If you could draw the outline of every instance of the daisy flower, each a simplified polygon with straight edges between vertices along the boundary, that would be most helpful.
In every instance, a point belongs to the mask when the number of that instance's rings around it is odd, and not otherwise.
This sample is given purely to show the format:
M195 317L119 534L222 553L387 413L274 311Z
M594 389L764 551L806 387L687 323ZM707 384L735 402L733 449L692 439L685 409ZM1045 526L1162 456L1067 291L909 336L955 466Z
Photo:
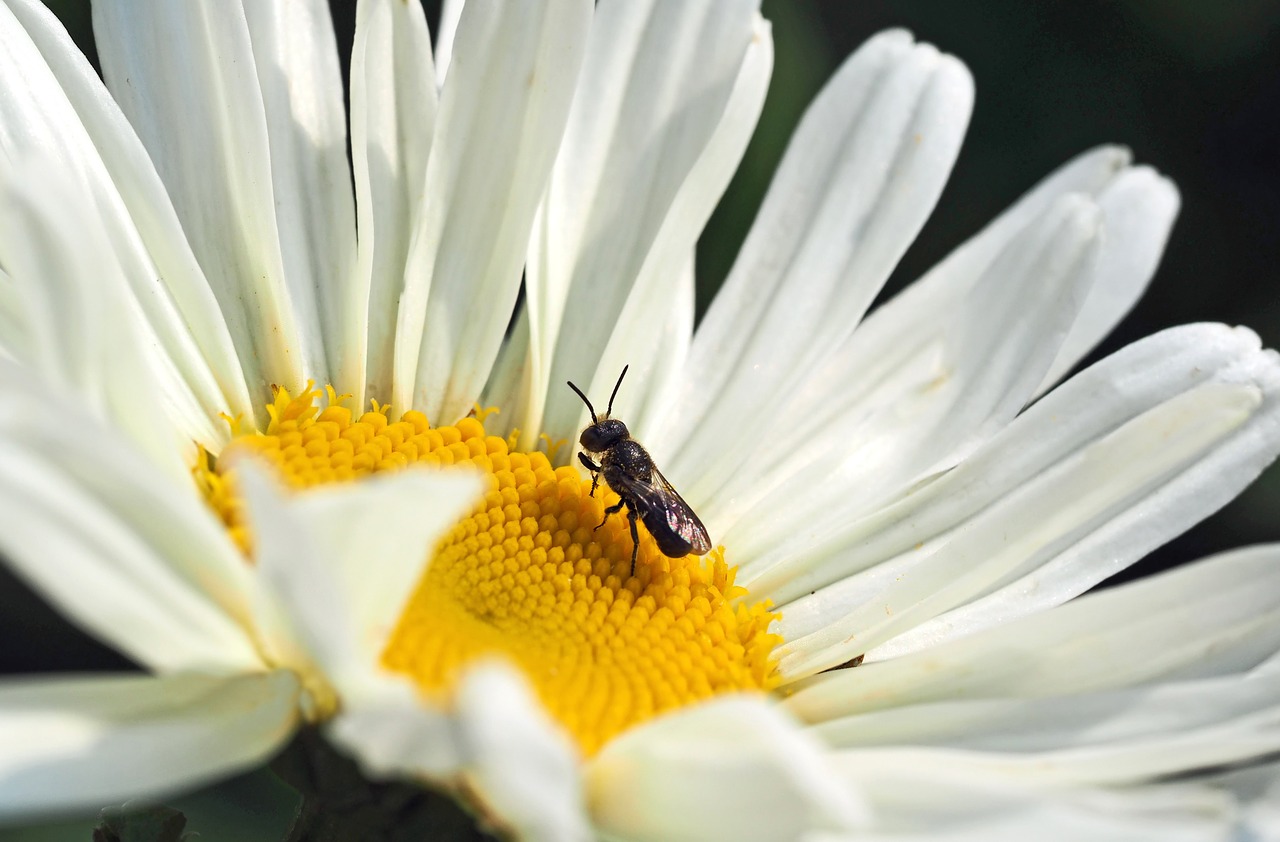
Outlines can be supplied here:
M1139 297L1156 267L1179 203L1172 183L1110 146L1069 161L912 286L868 315L880 287L929 216L958 153L974 95L964 65L898 30L876 36L846 61L806 112L726 285L693 330L693 245L740 159L761 107L772 64L770 32L751 1L450 3L434 50L417 3L360 0L351 59L349 115L326 3L99 2L93 10L105 85L37 0L0 4L0 147L7 163L0 192L0 555L71 619L142 664L144 674L11 681L0 687L0 816L10 819L167 793L264 762L301 727L317 726L372 778L429 782L459 798L484 824L523 839L584 839L1219 839L1235 828L1274 832L1280 689L1280 547L1247 548L1104 593L1080 595L1230 500L1280 452L1280 363L1247 329L1201 323L1159 332L1060 382ZM632 532L573 459L588 414L566 379L601 405L628 364L614 408L709 529L715 547L703 557L667 558L642 528L634 570Z

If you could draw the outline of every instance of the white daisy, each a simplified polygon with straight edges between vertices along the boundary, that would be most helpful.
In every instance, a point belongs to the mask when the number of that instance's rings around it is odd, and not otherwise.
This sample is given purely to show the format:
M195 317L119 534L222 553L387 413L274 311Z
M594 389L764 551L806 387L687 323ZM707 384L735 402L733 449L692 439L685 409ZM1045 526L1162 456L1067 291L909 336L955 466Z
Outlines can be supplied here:
M351 64L350 165L336 49L325 3L101 2L93 9L105 88L37 0L6 0L0 10L0 148L4 155L0 274L0 553L69 617L146 666L148 675L11 683L0 687L0 815L11 818L168 792L269 758L301 723L318 723L374 777L404 776L446 787L497 827L531 839L1028 838L1219 839L1232 825L1274 831L1275 766L1200 775L1279 750L1280 547L1246 549L1106 593L1074 598L1230 500L1280 451L1280 364L1247 330L1210 324L1175 328L1130 346L1050 390L1136 301L1154 271L1179 202L1172 184L1111 147L1072 160L914 285L864 319L880 287L931 211L958 152L973 97L965 67L899 31L873 37L833 78L800 125L732 275L694 333L692 248L754 128L771 68L770 32L749 0L632 3L573 0L449 6L434 62L417 4L361 0ZM597 530L606 502L568 459L588 415L565 379L602 404L624 363L631 365L615 407L708 527L718 547L705 558L666 559L643 529L634 574L631 534L620 516ZM263 456L288 487L332 486L284 494L247 456ZM471 471L402 471L415 463L469 465ZM507 337L523 273L526 301Z

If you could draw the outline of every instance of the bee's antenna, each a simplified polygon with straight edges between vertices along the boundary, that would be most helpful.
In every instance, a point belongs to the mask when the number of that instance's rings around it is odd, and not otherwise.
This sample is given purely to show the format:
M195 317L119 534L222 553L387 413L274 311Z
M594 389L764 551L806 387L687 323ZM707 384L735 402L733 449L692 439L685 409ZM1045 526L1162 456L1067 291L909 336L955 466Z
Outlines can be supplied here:
M619 378L611 394L606 415L607 416L611 415L612 411L612 405L622 382L629 368L629 364L624 366Z
M570 381L566 381L567 385L582 399L587 406L591 414L593 423L598 425L599 421L591 403L582 391L574 384Z

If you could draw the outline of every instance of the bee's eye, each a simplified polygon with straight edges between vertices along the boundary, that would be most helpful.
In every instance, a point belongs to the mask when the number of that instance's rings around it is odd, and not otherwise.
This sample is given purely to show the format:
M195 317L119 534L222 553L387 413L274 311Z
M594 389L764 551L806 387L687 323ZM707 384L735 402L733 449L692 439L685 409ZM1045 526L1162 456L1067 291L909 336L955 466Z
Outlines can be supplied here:
M606 450L618 442L628 437L629 433L624 423L616 419L606 419L583 429L579 440L582 447L590 451L597 452Z
M580 443L583 448L589 451L597 452L606 449L608 445L601 433L599 424L586 427L582 432L580 436Z

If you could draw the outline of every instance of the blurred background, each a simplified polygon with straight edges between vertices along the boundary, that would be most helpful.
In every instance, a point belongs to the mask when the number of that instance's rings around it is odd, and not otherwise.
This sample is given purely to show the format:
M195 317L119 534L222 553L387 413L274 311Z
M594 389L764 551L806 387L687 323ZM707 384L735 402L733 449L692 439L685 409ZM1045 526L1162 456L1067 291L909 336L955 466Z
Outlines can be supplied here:
M1270 347L1280 347L1280 37L1280 0L1074 0L987 0L979 5L935 0L764 0L764 14L772 21L776 52L773 80L761 123L742 166L698 247L700 313L727 272L793 128L809 101L842 60L872 33L898 25L966 61L976 79L977 99L972 124L954 174L933 217L889 284L887 295L917 277L1055 167L1077 153L1103 142L1130 145L1137 159L1171 176L1182 192L1183 207L1164 260L1145 298L1089 361L1164 327L1197 320L1250 325ZM0 673L129 669L131 664L66 625L21 584L0 573ZM204 839L277 840L287 825L293 805L288 792L264 772L173 801ZM1149 574L1229 547L1280 539L1280 469L1274 468L1227 508L1126 572L1117 581ZM88 0L46 0L95 64ZM0 840L88 839L92 816L79 821L0 831ZM345 65L354 19L355 0L330 0ZM427 2L433 33L439 4Z

